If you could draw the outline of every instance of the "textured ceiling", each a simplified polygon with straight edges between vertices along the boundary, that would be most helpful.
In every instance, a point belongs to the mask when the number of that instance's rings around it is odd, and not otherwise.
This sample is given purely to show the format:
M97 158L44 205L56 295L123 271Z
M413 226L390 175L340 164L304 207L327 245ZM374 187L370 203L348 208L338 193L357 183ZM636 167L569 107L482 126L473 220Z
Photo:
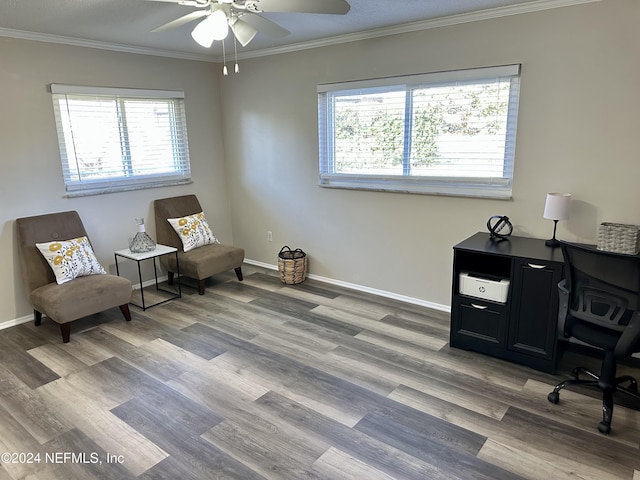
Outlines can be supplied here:
M0 36L43 39L56 42L76 44L99 42L105 46L134 47L187 56L217 58L222 54L220 42L216 42L211 49L205 49L194 42L190 33L197 21L166 31L153 33L153 29L196 9L171 3L142 0L0 0ZM240 55L290 46L335 37L446 17L496 9L500 11L514 7L537 9L550 8L593 0L348 0L352 8L347 15L284 13L267 13L262 15L289 30L291 34L286 37L274 39L259 33L247 47L238 47ZM233 48L232 42L227 41L227 51Z

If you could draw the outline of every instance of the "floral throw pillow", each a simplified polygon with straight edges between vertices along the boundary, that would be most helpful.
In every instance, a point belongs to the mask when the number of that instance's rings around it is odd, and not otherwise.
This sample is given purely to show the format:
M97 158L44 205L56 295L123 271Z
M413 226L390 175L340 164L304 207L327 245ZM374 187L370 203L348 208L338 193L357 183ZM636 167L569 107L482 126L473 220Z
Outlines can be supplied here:
M56 241L44 243L37 243L36 246L52 268L58 284L62 284L81 276L107 273L95 256L87 237L83 236L78 238L64 241Z
M184 253L197 248L209 244L216 244L220 243L214 235L207 222L203 212L194 214L179 218L173 218L167 219L174 229L182 241Z

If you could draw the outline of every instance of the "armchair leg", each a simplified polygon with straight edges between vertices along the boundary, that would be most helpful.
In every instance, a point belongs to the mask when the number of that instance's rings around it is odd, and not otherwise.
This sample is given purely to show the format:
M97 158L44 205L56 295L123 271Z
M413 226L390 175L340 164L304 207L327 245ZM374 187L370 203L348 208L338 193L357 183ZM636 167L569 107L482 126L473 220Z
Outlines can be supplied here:
M234 269L234 270L239 281L243 281L243 276L241 267L238 267Z
M119 307L126 321L131 321L131 316L129 306L128 304L123 304L125 305L120 305Z
M167 280L167 284L169 285L173 285L174 281L174 272L170 271L168 271L167 274L168 275Z
M70 341L71 323L67 322L68 323L60 324L60 327L63 343L67 343Z
M205 279L201 279L199 280L198 281L198 291L199 295L204 295L205 291Z
M36 326L40 326L42 321L42 313L34 309L34 325Z

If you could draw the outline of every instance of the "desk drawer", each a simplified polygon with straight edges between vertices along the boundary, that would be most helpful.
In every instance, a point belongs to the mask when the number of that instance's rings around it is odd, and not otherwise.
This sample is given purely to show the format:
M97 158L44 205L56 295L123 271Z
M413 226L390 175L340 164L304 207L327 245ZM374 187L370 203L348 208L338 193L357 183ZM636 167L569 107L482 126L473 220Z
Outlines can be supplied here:
M455 311L451 327L451 334L452 346L458 346L459 341L463 343L465 348L472 348L476 344L483 344L490 347L504 348L506 344L508 309L507 305L500 305L485 301L461 297L456 297L453 306ZM472 346L468 345L470 341Z

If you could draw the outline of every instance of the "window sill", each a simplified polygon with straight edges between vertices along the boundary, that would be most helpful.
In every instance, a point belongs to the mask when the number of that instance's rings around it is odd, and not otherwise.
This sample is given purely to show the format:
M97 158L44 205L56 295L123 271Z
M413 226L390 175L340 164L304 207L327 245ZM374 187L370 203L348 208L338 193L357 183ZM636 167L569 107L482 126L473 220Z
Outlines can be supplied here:
M194 182L190 179L186 180L179 180L167 182L140 184L118 185L114 185L78 190L80 189L72 190L68 190L64 196L66 198L71 198L97 195L145 189L179 185L190 184Z
M462 181L458 179L449 179L443 178L436 181L422 177L379 177L350 175L346 176L340 175L321 175L319 187L400 193L411 194L434 195L512 200L512 186L502 179L495 179L492 183L488 183L486 179L466 179Z

